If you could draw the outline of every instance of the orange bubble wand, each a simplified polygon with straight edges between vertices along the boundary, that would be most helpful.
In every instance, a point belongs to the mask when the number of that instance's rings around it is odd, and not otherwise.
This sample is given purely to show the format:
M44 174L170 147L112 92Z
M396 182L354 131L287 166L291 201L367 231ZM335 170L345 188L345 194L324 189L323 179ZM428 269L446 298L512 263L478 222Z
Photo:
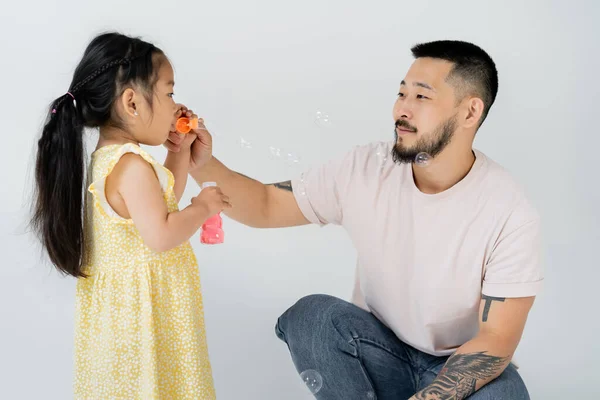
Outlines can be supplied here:
M199 122L197 117L191 118L185 117L181 117L177 119L176 124L176 130L180 133L185 134L189 133L192 129L197 129L199 125Z

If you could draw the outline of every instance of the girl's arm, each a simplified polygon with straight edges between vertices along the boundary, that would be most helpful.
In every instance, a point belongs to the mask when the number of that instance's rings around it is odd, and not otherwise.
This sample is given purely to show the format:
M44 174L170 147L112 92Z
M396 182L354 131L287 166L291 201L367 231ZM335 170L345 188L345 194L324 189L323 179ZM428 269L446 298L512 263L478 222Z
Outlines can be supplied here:
M171 130L170 135L178 135L182 138L179 152L173 152L169 151L165 160L164 165L174 176L175 183L174 190L177 202L179 202L185 190L187 182L191 147L196 138L196 134L181 134L176 132L176 119L184 115L189 118L198 118L198 116L191 110L181 103L177 105L178 110L175 115L175 118Z
M160 252L169 250L183 243L196 233L206 219L226 208L230 207L227 196L223 195L219 188L209 188L202 190L201 194L193 199L191 204L180 211L169 213L165 202L160 184L151 165L137 154L130 153L123 155L107 179L105 191L109 203L114 210L124 218L131 218L146 245L154 251Z
M190 155L190 148L183 149L178 153L174 153L169 151L163 165L170 170L174 177L174 192L178 203L179 202L185 190L188 177L188 171Z

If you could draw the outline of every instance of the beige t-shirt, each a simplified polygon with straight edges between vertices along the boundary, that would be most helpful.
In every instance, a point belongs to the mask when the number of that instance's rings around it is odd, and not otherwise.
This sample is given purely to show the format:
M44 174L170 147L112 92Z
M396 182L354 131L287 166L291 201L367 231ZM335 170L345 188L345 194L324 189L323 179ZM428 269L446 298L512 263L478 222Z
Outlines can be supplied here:
M482 294L504 298L534 296L541 290L543 278L541 263L540 218L520 187L503 168L479 151L474 150L477 159L467 176L448 190L432 195L422 193L415 185L410 164L395 164L389 154L393 142L358 146L341 158L307 171L292 183L296 200L307 219L318 225L335 224L343 226L350 236L357 251L356 283L351 302L371 312L394 332L400 340L424 352L438 356L450 354L477 334L479 306Z

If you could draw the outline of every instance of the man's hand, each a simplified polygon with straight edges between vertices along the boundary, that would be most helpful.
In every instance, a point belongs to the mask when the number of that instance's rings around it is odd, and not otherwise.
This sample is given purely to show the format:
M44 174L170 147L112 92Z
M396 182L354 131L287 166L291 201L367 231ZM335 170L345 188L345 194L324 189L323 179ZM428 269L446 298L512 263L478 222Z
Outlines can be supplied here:
M169 150L164 165L167 168L171 171L175 179L174 192L178 202L184 193L187 182L188 172L193 168L203 165L203 161L206 157L203 150L205 147L200 143L197 132L204 127L203 121L199 118L199 129L185 134L178 133L176 129L176 120L182 116L190 118L198 118L195 113L182 104L177 104L177 111L174 116L168 139L165 143L165 147ZM211 155L211 145L208 149L209 160ZM195 158L193 153L199 154Z
M173 126L168 138L164 145L171 153L178 153L187 148L191 149L189 160L188 171L196 170L206 164L212 157L212 137L206 128L203 119L199 118L198 128L191 131L187 134L178 134ZM180 109L179 114L175 120L184 113L190 117L195 115L183 105L179 105Z

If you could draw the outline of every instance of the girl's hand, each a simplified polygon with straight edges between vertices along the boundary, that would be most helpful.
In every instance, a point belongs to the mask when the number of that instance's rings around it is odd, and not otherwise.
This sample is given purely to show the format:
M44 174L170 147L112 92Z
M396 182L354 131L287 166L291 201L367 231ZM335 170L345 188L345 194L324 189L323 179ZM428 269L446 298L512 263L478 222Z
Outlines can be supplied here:
M168 146L169 151L178 152L189 150L192 144L196 140L196 135L191 132L187 134L183 134L176 131L176 123L177 119L183 116L191 119L199 117L192 111L182 104L178 104L178 108L176 112L171 126L167 143L171 142L177 146L176 151L173 150ZM200 118L198 122L203 122Z
M199 206L205 209L208 218L213 216L227 208L231 208L232 207L229 201L229 197L223 194L220 188L215 186L202 189L199 195L191 199L192 206Z

